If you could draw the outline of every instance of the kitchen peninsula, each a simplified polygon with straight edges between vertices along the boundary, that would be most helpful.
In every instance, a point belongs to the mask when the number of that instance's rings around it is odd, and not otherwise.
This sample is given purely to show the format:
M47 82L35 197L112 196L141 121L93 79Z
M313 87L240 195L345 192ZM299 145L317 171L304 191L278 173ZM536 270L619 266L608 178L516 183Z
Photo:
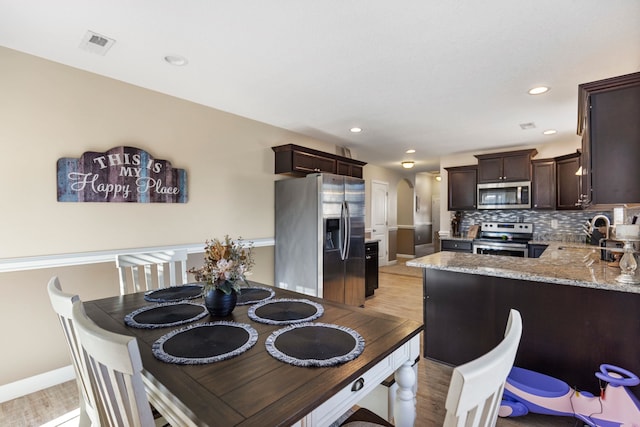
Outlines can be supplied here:
M638 374L640 370L637 341L640 334L640 285L619 284L615 279L621 271L600 260L599 249L581 244L549 242L549 246L539 258L523 258L451 252L441 252L407 262L411 266L423 268L424 310L425 327L424 356L454 366L467 362L490 350L502 337L510 308L519 309L523 319L523 333L515 365L543 373L560 379L581 390L600 393L599 386L594 374L602 363L617 365Z

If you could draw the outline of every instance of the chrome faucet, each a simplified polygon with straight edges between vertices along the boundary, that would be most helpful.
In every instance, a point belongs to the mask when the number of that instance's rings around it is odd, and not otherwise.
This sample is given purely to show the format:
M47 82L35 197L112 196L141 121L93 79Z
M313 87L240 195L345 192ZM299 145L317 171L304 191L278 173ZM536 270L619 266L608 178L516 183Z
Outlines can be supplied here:
M590 224L590 231L592 234L595 227L596 229L595 224L598 219L603 219L605 222L606 226L605 239L609 239L610 228L611 226L610 220L606 215L600 214L593 217Z

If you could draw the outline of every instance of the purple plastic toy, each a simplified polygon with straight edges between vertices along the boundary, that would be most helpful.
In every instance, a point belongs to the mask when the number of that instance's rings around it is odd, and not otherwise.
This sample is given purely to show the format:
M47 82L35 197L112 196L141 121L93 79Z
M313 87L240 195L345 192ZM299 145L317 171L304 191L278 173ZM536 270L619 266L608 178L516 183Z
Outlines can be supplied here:
M640 401L626 388L640 384L640 379L634 374L624 369L612 365L602 364L599 372L594 373L596 377L608 383L599 396L594 396L590 393L577 391L561 380L536 372L517 367L513 367L506 381L503 398L499 412L500 417L513 417L525 415L530 412L535 413L562 416L572 416L593 427L640 427Z

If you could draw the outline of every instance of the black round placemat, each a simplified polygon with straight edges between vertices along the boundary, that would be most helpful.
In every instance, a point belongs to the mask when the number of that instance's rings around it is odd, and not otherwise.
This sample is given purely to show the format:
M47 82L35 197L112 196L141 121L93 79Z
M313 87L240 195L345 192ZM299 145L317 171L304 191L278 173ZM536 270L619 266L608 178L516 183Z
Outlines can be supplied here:
M264 287L250 287L244 288L244 286L238 296L237 305L246 305L253 304L265 301L271 299L275 296L275 292L271 289Z
M322 316L324 309L322 305L306 299L292 299L282 298L280 299L273 299L251 306L248 311L248 316L254 321L267 324L278 325L307 322L314 320Z
M266 350L276 359L292 365L304 367L321 367L332 366L352 360L358 357L364 349L365 343L363 338L354 330L343 326L320 323L302 323L288 326L272 333L265 342Z
M152 329L165 327L176 326L198 320L202 318L208 314L206 307L204 305L187 302L181 302L177 303L166 303L143 307L125 316L124 320L127 325L132 327Z
M225 321L215 322L191 325L171 332L163 336L154 342L152 350L155 357L165 362L179 364L206 364L225 360L241 354L253 346L257 342L258 334L254 328L247 324Z
M144 299L151 302L170 302L194 299L200 297L203 291L203 286L198 284L187 284L189 285L176 286L150 291L144 295Z

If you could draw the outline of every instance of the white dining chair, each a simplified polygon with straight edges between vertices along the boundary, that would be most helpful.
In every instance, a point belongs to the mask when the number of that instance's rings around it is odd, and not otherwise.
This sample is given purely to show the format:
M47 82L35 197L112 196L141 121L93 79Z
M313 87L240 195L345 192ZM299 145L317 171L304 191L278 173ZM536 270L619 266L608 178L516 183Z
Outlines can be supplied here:
M186 249L139 253L120 254L116 256L116 266L119 270L120 290L121 295L129 293L163 288L166 287L165 280L165 265L169 267L169 286L183 285L187 283L187 278L186 263L188 254ZM140 270L141 266L144 272L144 280L140 279Z
M111 332L97 326L86 314L82 302L78 300L73 303L72 316L78 335L81 346L85 353L87 364L87 372L90 378L96 398L96 406L107 426L114 426L153 427L164 424L164 419L155 420L146 393L142 377L142 362L136 338Z
M511 308L508 320L504 338L497 346L487 353L465 364L456 367L453 371L445 404L446 413L443 427L491 427L495 426L502 397L505 381L513 365L522 334L522 320L519 311ZM389 422L378 415L365 408L360 408L351 415L342 423L340 427L356 427L391 426Z
M79 407L80 411L79 422L79 427L92 426L100 426L99 415L96 409L96 402L88 375L86 365L86 360L79 341L76 328L72 318L72 311L73 303L80 300L78 295L74 295L63 292L58 277L52 277L48 284L48 292L51 304L59 319L69 348L79 391Z
M446 413L443 427L449 427L473 426L484 427L495 426L502 397L505 381L513 365L522 334L522 320L519 311L511 308L506 328L504 339L492 350L476 359L455 368L452 375L445 405Z

